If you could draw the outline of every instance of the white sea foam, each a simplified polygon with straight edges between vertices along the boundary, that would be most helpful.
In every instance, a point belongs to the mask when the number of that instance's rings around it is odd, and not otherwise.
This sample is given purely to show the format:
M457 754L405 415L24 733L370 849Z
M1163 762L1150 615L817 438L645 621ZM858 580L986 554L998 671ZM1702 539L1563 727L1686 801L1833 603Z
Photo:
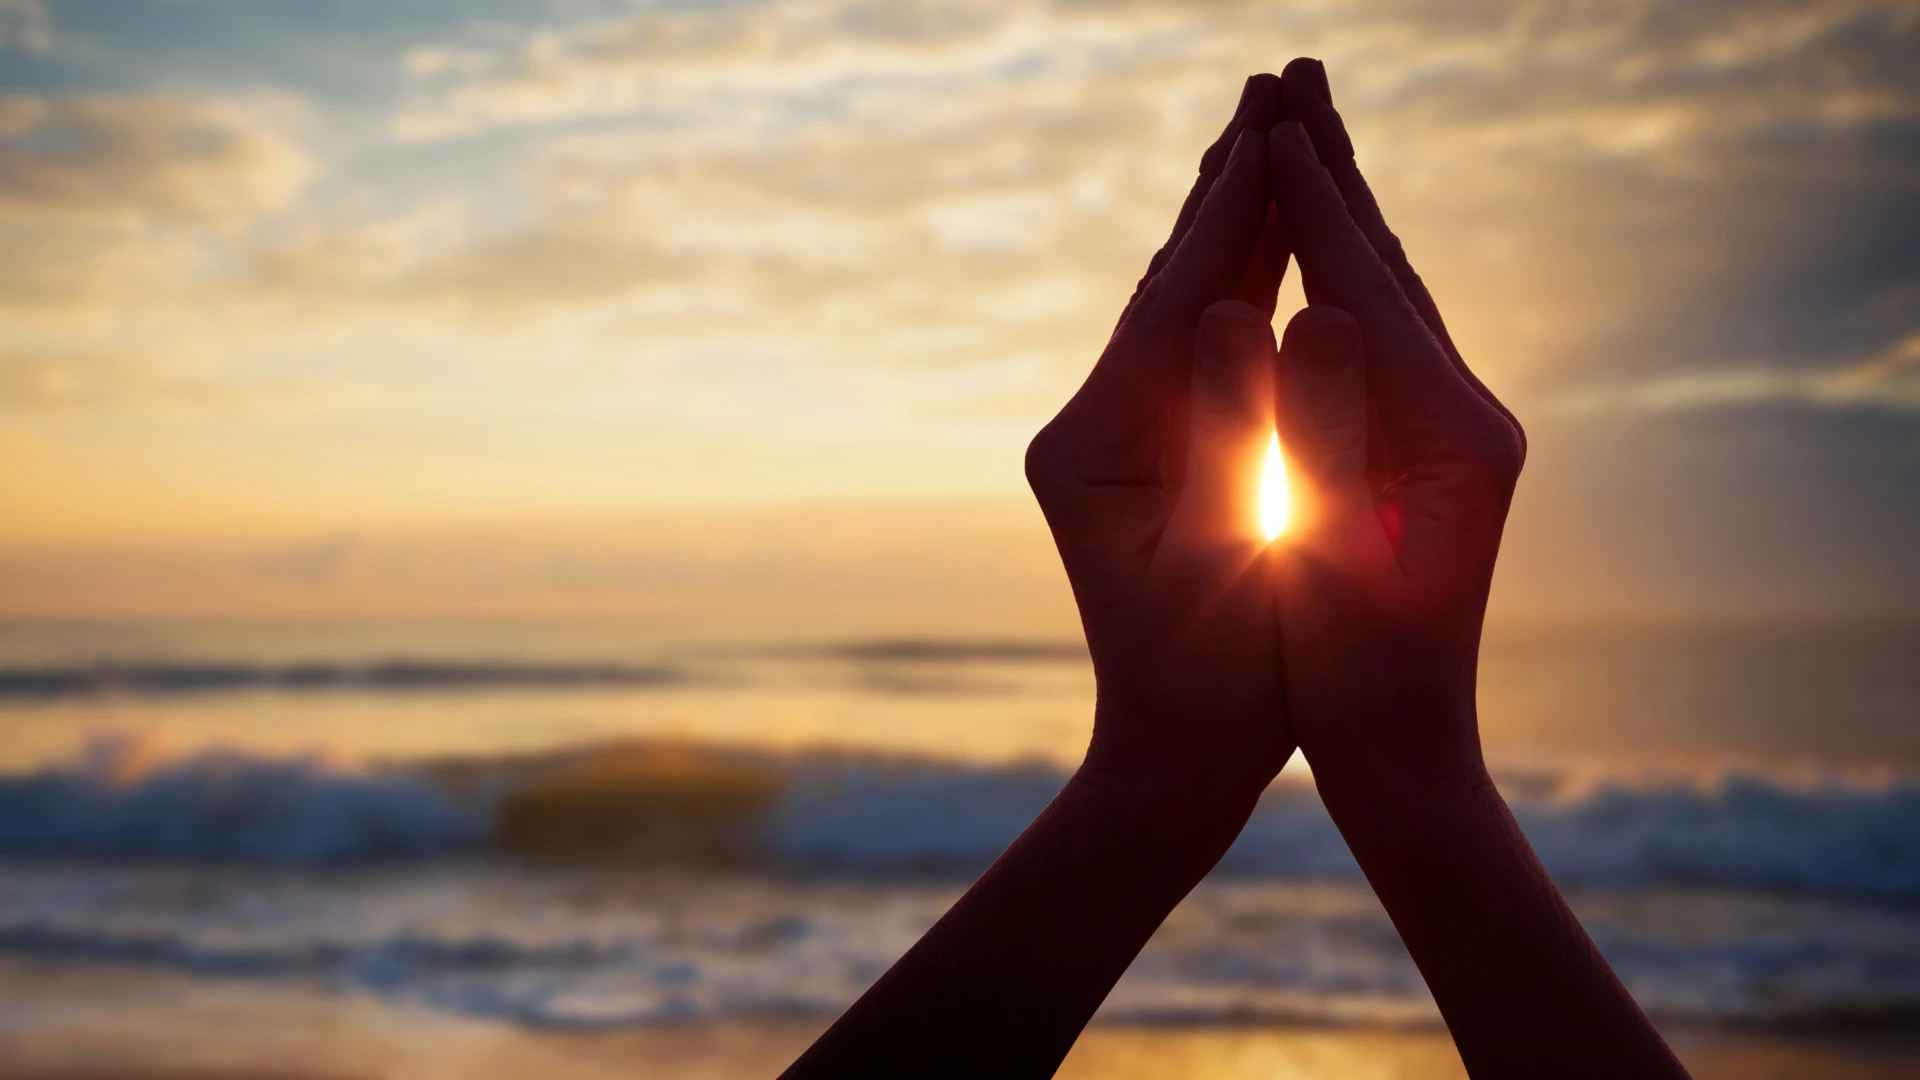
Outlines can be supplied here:
M86 758L65 767L0 779L0 854L300 864L377 862L485 852L499 843L500 806L571 769L612 756L606 748L537 759L505 759L464 765L462 784L449 784L447 768L355 768L315 758L277 758L217 751L157 764L130 765L125 747L105 742ZM1500 778L1515 812L1547 867L1562 884L1617 887L1694 885L1912 902L1920 899L1920 780L1893 776L1870 780L1733 771L1663 775L1534 772ZM700 751L761 779L765 796L738 801L743 852L768 869L840 872L871 878L943 872L963 876L982 869L1044 807L1065 777L1041 764L992 767L850 755L780 757L736 751ZM1223 875L1257 879L1358 881L1358 871L1310 786L1283 780L1266 797L1219 869ZM631 821L655 833L693 825L676 817L685 802L637 799ZM611 797L630 797L641 783L616 769L593 774Z
M296 864L435 855L472 847L486 835L485 808L461 805L414 774L364 772L316 757L272 758L238 752L211 751L156 766L143 762L137 742L102 737L73 765L0 780L0 854L76 857L127 856L154 859L224 859Z

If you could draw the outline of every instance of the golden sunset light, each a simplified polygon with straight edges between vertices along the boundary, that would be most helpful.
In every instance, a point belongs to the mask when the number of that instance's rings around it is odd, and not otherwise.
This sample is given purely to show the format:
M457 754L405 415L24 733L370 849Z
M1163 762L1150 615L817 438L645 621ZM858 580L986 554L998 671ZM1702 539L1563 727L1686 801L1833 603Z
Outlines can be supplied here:
M1291 519L1291 499L1284 459L1276 432L1271 439L1265 455L1259 486L1259 509L1262 533L1265 540L1271 542L1285 531Z
M954 513L1018 532L1039 528L1021 479L1021 448L1079 383L1248 74L1309 51L1326 59L1370 180L1479 377L1528 421L1530 498L1515 504L1497 613L1555 617L1613 610L1894 609L1920 604L1904 554L1919 533L1906 466L1847 467L1875 447L1901 447L1920 402L1920 368L1907 361L1911 161L1897 133L1916 116L1904 5L1830 1L1797 14L1735 6L1668 25L1628 4L1557 18L1486 4L1464 13L1351 0L1290 11L1258 4L803 2L448 6L414 18L217 2L134 6L118 14L0 1L0 615L57 616L659 609L661 580L799 605L812 587L766 539L849 513L860 522L809 535L825 560L847 560ZM1023 556L993 547L964 560L968 595L1054 612L1048 632L1073 630L1064 578L1036 589ZM935 609L919 585L885 591L901 624ZM1815 266L1858 284L1848 296L1798 280ZM1822 514L1774 520L1798 492L1826 500ZM701 531L730 514L769 520L767 531ZM1780 205L1833 207L1833 217L1777 218ZM1279 318L1304 302L1289 272ZM1755 454L1784 463L1759 483Z
M467 1080L1002 1075L1198 1080L1357 1075L1413 1080L1580 1072L1685 1079L1624 1064L1659 1028L1695 1079L1919 1076L1920 757L1920 4L1913 0L557 0L0 0L0 1078L439 1077Z

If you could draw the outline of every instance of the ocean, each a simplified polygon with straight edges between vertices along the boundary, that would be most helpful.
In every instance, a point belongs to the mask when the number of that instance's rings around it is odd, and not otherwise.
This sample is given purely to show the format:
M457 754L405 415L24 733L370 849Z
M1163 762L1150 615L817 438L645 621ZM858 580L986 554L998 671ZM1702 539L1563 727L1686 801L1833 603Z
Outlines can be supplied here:
M0 630L0 981L59 977L71 1006L120 980L154 979L206 994L258 993L515 1030L612 1033L718 1024L825 1023L918 936L1058 789L1086 743L1094 685L1082 646L1047 640L685 640L652 628L575 621L540 625L10 624ZM1482 734L1499 783L1542 859L1628 987L1663 1027L1774 1032L1910 1031L1920 1023L1920 628L1896 625L1496 626L1482 651ZM1438 1016L1414 968L1294 760L1222 863L1169 920L1115 990L1099 1019L1112 1027L1432 1031ZM0 1047L29 1045L74 1015L0 987Z

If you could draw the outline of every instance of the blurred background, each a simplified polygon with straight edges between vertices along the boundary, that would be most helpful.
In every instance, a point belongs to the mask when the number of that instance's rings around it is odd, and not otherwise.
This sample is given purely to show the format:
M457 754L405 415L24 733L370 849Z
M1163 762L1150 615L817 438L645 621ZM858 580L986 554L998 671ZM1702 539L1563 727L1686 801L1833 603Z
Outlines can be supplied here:
M1483 733L1504 793L1613 965L1700 1076L1920 1076L1920 344L1920 9L1899 0L1604 2L889 0L287 2L283 0L0 0L0 1076L772 1076L909 944L1051 797L1086 745L1093 687L1067 587L1020 473L1025 442L1080 382L1250 73L1321 56L1375 188L1474 367L1526 423L1532 442L1497 581L1481 674ZM1459 1076L1429 995L1294 762L1222 865L1146 948L1062 1073L1102 1077Z

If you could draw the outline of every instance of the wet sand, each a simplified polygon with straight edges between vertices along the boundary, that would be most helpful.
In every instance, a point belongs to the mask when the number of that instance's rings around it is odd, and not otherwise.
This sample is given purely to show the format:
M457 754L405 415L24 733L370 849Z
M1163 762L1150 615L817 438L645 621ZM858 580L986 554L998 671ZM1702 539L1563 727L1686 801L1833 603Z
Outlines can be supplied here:
M9 962L0 964L0 1079L29 1080L488 1080L537 1076L545 1080L608 1080L641 1076L670 1080L727 1080L774 1077L814 1038L825 1021L695 1024L606 1031L534 1031L307 985L211 980L127 967ZM1353 1028L1095 1026L1086 1033L1058 1075L1069 1080L1221 1080L1337 1077L1343 1080L1454 1080L1465 1075L1444 1031ZM1698 1080L1768 1080L1815 1077L1837 1080L1889 1080L1920 1075L1920 1037L1896 1033L1806 1034L1683 1030L1668 1033Z

